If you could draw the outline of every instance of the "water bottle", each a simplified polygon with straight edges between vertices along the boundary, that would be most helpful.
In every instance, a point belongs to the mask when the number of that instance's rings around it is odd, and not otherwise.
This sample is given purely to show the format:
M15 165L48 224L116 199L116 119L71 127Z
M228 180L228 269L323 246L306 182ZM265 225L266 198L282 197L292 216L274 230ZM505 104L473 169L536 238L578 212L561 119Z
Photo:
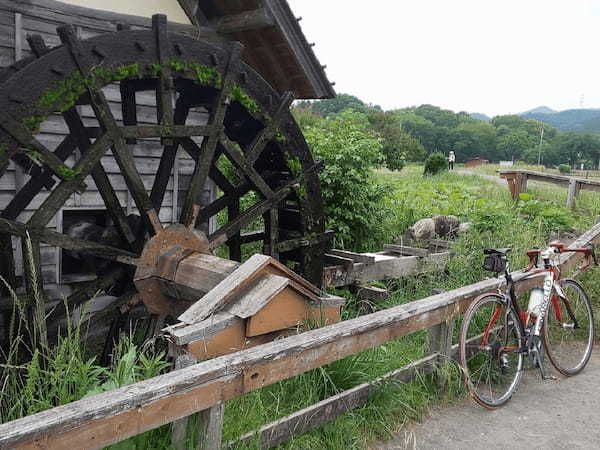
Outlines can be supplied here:
M530 296L527 311L533 315L539 316L544 299L544 293L543 289L539 288L535 288L530 291Z

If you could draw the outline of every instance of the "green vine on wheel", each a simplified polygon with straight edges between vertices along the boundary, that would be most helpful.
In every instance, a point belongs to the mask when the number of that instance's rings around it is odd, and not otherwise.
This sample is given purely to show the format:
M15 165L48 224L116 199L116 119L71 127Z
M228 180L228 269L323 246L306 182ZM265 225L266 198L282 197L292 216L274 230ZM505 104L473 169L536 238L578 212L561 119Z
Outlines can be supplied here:
M60 167L57 171L58 175L59 175L65 180L70 180L76 177L80 172L77 170L64 166L65 167Z
M76 71L63 80L57 82L53 88L44 92L37 102L37 108L62 113L74 107L81 96L85 94L90 88L95 89L98 84L108 84L127 79L138 79L142 77L142 69L139 63L133 63L112 68L100 66L94 68L90 77L84 77L80 71ZM196 83L218 89L222 88L223 80L221 75L217 69L194 62L173 58L167 64L153 63L147 66L146 71L149 75L156 78L160 77L166 67L178 72L192 77ZM240 104L250 113L259 113L260 109L258 103L242 88L236 84L232 88L232 98ZM47 120L48 115L33 115L23 119L22 124L33 134L38 134L42 123Z

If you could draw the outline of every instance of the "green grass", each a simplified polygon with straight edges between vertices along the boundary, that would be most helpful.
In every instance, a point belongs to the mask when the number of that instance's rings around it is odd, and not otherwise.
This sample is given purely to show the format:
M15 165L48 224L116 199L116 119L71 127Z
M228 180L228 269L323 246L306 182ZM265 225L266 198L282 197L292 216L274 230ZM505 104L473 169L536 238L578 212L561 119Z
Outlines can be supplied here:
M409 166L399 173L382 170L376 173L377 180L390 186L390 193L381 205L385 219L380 224L379 233L367 244L374 250L402 235L416 220L438 214L453 214L473 224L471 232L456 239L453 250L455 254L445 271L376 283L388 288L392 295L387 301L374 307L381 310L431 295L433 288L453 289L479 281L488 276L482 268L482 248L509 246L515 248L509 259L513 270L525 266L527 261L524 250L545 244L551 231L585 230L592 226L600 210L600 195L583 191L573 214L564 208L566 190L548 185L532 184L527 197L515 204L511 198L507 188L478 177L447 173L432 177L423 177L421 166ZM224 440L234 440L241 435L335 394L378 377L426 355L426 331L421 331L375 348L227 402L224 426ZM449 392L439 392L435 377L425 376L408 385L389 382L379 384L375 396L368 405L345 414L333 422L286 443L282 449L363 449L373 441L384 440L402 430L405 423L422 418L432 404L454 401L463 394L458 371L450 366L452 373ZM121 444L118 448L170 448L168 426ZM591 270L582 279L597 307L600 289L597 282L598 270ZM344 291L347 302L343 319L358 317L361 307L359 301ZM101 386L112 378L104 373L94 385ZM255 442L248 448L259 448Z

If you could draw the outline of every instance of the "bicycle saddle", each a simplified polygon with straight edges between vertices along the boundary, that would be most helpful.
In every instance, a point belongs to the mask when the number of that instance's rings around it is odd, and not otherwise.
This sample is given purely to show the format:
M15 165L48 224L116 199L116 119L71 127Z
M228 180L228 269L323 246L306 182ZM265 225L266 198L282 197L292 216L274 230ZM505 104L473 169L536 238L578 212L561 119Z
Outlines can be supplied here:
M511 248L496 248L494 249L486 249L482 252L487 255L505 255L513 249Z

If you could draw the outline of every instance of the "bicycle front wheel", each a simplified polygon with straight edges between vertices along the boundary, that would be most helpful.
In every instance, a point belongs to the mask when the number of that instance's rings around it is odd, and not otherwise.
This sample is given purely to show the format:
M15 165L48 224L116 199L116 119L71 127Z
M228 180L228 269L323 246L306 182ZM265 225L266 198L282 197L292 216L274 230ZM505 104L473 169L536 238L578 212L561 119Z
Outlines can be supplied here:
M488 295L471 304L464 316L459 339L459 355L466 383L474 399L480 404L491 409L498 407L508 401L516 390L522 375L523 363L523 355L522 351L524 338L519 319L514 309L508 306L502 297L495 295Z
M545 318L543 335L546 352L553 366L562 374L566 376L572 376L582 371L588 362L592 351L594 336L594 326L592 305L585 291L575 280L566 279L559 282L566 298L562 298L556 294L552 296Z

